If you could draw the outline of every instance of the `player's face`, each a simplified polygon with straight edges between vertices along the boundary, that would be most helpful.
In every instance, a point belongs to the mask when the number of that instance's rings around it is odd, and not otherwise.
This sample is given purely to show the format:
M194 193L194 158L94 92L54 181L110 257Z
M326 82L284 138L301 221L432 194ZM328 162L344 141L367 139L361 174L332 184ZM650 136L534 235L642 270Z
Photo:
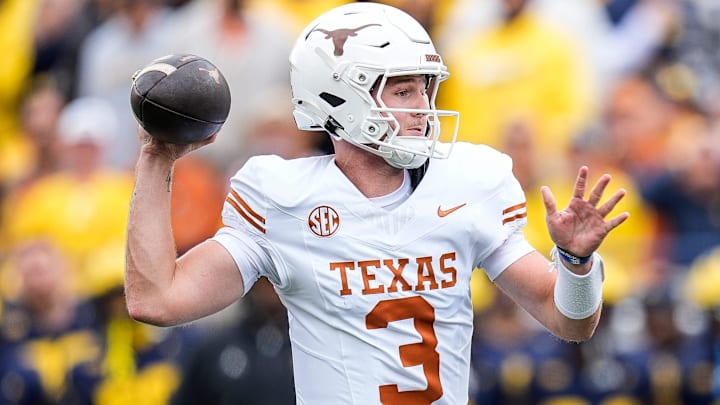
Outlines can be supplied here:
M390 108L429 109L429 98L427 92L428 81L426 75L413 75L411 76L401 76L388 78L380 97L386 106ZM427 114L417 113L406 113L394 112L393 115L400 126L399 135L404 136L424 136L426 133L427 121ZM391 121L391 126L396 125Z

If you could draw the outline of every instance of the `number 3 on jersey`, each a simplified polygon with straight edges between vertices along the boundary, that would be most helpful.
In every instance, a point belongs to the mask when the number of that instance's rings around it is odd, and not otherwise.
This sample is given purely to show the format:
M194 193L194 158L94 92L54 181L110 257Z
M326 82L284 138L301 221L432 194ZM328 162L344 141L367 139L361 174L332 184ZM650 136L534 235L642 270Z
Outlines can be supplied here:
M399 355L404 367L422 365L427 382L426 390L408 391L399 391L397 384L383 385L379 387L381 402L386 405L402 405L407 404L428 405L440 398L443 393L440 377L440 361L439 354L436 350L437 344L437 338L433 326L435 318L434 308L423 298L419 296L380 301L366 317L366 328L371 329L386 328L390 322L413 318L414 326L422 338L422 342L403 345L399 346Z

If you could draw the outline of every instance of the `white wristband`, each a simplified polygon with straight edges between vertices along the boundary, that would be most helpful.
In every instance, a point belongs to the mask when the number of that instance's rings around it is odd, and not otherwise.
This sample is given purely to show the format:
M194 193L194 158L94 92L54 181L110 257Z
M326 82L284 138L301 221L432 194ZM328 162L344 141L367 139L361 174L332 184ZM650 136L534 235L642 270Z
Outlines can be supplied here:
M565 316L572 319L585 319L594 313L600 306L602 299L602 287L604 279L604 266L601 256L597 253L593 253L591 270L586 274L582 275L578 275L569 270L558 256L557 252L553 249L552 255L558 275L554 289L554 294L555 304L558 310Z

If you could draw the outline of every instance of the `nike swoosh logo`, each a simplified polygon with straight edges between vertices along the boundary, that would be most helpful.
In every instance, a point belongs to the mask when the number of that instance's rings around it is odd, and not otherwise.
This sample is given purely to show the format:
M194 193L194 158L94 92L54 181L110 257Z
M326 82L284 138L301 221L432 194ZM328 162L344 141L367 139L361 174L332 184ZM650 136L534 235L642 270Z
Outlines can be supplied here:
M437 211L437 215L440 217L444 217L448 215L465 206L468 203L464 203L443 211L439 205Z

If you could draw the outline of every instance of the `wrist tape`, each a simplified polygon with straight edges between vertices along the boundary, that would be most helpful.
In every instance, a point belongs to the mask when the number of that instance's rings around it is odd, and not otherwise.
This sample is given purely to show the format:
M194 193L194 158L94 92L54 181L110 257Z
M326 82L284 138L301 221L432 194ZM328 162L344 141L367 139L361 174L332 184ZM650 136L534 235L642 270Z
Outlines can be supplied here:
M604 279L604 266L601 256L597 253L593 253L592 260L592 265L590 271L584 275L578 275L569 270L561 260L555 248L551 254L558 273L554 290L555 305L560 312L567 317L573 319L583 319L588 317L594 313L600 305L602 300L602 287Z

